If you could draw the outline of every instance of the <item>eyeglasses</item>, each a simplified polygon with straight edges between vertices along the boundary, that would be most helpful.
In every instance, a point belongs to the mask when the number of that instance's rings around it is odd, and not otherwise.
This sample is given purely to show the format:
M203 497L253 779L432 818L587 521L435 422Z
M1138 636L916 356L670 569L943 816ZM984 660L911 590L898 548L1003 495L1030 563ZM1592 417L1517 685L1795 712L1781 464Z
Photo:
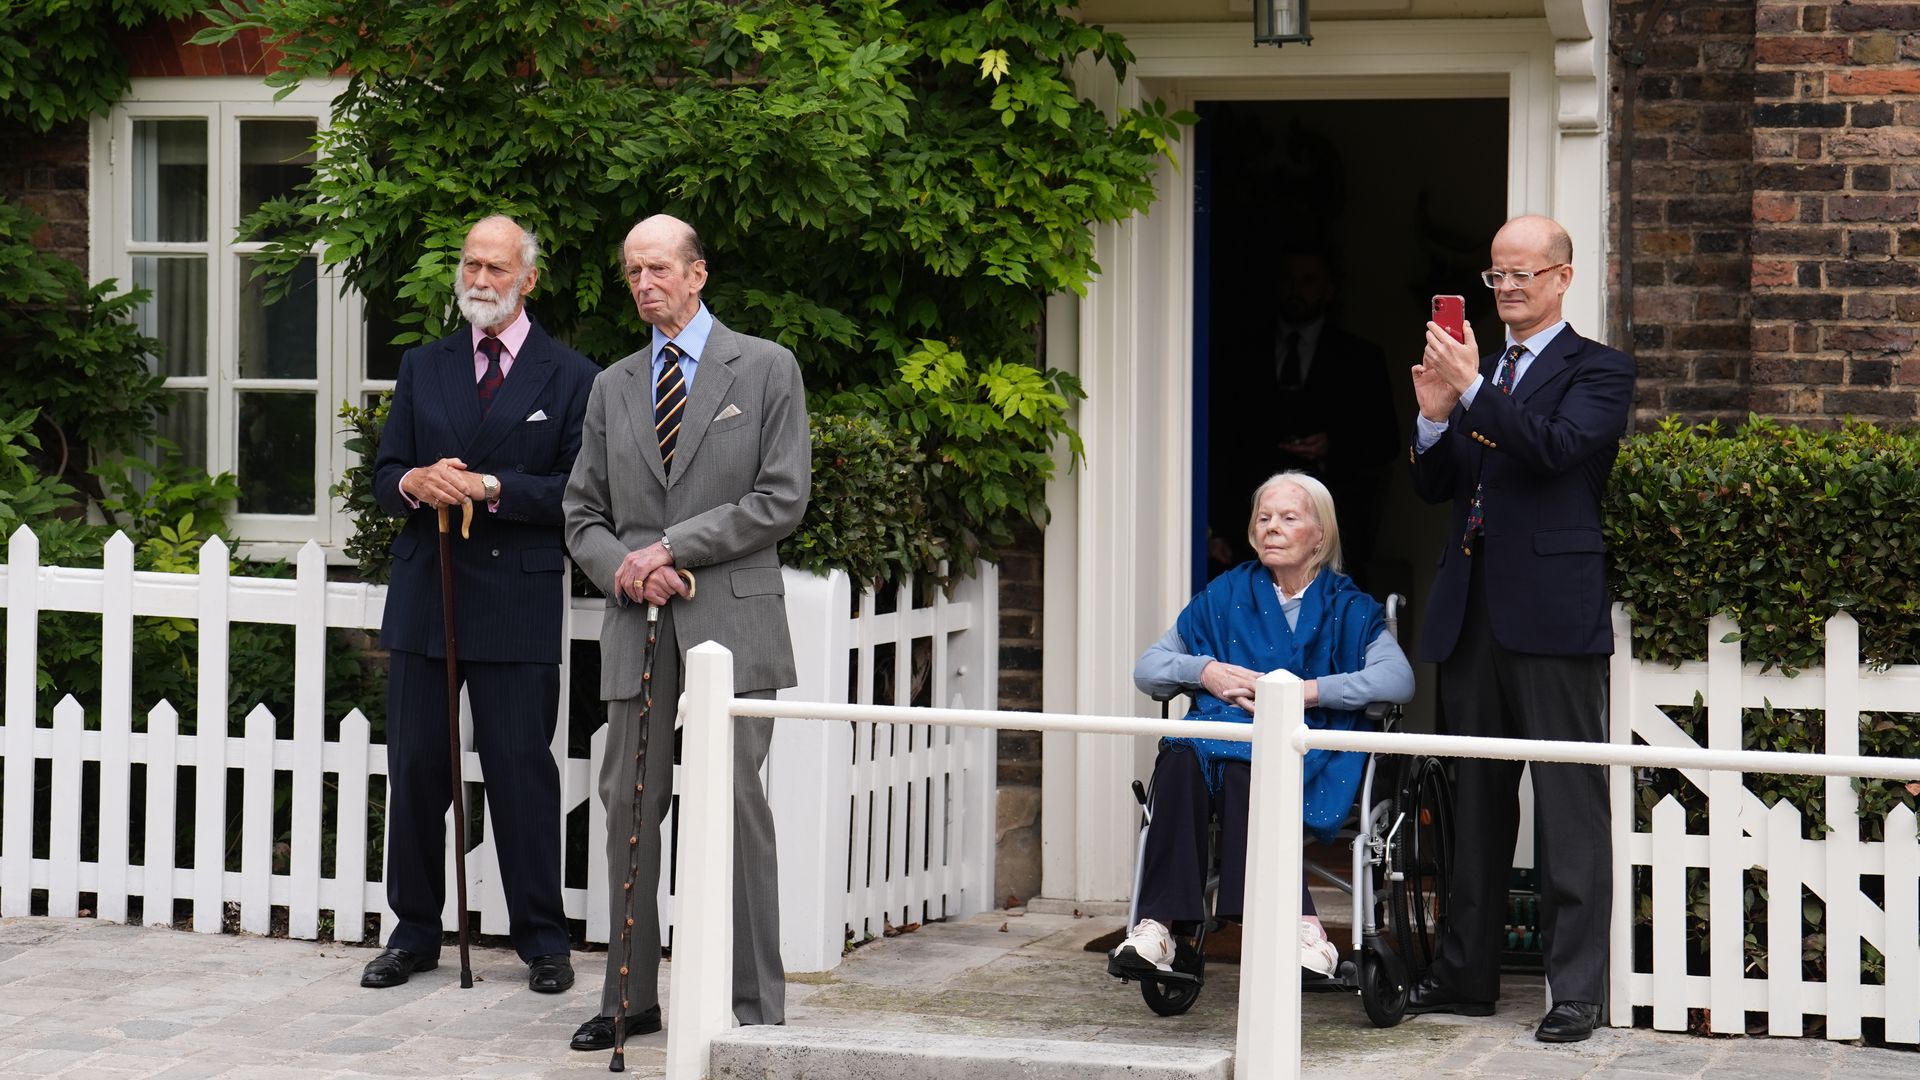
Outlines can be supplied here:
M1536 276L1569 264L1565 263L1556 263L1531 271L1514 271L1506 272L1495 270L1484 270L1481 275L1484 284L1491 289L1498 289L1507 284L1514 288L1525 289Z

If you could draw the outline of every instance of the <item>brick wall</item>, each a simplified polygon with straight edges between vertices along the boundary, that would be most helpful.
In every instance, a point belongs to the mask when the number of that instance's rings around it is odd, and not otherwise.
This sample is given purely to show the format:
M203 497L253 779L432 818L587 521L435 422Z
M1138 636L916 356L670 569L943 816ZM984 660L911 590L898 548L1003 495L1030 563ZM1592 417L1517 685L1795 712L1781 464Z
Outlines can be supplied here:
M1630 78L1638 101L1629 134L1615 97L1615 160L1633 155L1632 343L1641 371L1638 425L1668 414L1737 421L1749 411L1802 424L1831 425L1848 415L1883 423L1920 421L1920 364L1909 364L1920 320L1920 2L1832 0L1667 0L1657 26L1643 25L1658 0L1615 0L1616 91Z
M1612 34L1625 52L1637 44L1645 61L1635 67L1615 59L1614 157L1623 167L1630 148L1633 188L1632 326L1630 334L1615 332L1615 340L1630 339L1639 370L1636 426L1644 428L1659 417L1677 413L1694 420L1743 418L1747 410L1753 185L1753 0L1667 0L1657 26L1644 26L1656 0L1616 0ZM1625 132L1620 108L1625 79L1632 79L1636 102L1631 136ZM1619 189L1616 185L1614 213L1617 243Z
M1920 363L1911 363L1920 294L1920 3L1847 3L1758 0L1755 36L1755 156L1753 294L1753 410L1806 423L1831 424L1848 415L1881 422L1914 421L1920 389Z
M48 133L33 132L19 125L0 123L0 145L10 148L0 159L0 197L25 205L44 221L32 241L37 248L60 255L84 269L88 262L88 126L84 121L61 125Z

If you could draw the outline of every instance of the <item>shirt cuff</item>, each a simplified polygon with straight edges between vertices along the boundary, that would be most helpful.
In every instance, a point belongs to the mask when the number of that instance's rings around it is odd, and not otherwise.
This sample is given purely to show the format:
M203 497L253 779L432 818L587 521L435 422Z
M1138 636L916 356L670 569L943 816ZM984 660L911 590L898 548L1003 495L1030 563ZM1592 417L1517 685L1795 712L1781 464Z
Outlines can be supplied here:
M1417 419L1415 450L1423 454L1437 444L1449 428L1448 421L1434 421L1420 414Z
M1484 375L1478 375L1474 381L1461 395L1461 403L1464 408L1470 409L1474 402L1480 389L1484 383L1485 379Z
M398 486L399 492L411 508L416 509L420 508L422 503L406 492L404 488L404 480L419 469L410 469L402 475L401 482Z

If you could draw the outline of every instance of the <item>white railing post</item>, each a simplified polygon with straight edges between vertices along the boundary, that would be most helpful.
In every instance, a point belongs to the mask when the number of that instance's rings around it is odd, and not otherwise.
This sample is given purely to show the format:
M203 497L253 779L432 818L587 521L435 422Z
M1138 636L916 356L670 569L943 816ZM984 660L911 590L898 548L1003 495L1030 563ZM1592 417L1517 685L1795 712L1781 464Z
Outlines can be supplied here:
M962 901L953 915L964 916L993 909L998 898L994 897L996 864L998 731L960 729L953 731L953 738L968 750L963 756L966 779L960 796L959 835L953 838L963 860ZM934 703L981 709L999 709L998 688L1000 622L999 618L997 568L990 564L982 566L977 576L962 583L960 594L969 600L970 618L968 630L956 635L948 656L953 700L943 702L936 693ZM983 841L978 849L971 845L972 837Z
M34 798L37 667L38 585L39 544L33 532L23 524L11 536L8 548L7 603L7 646L5 662L5 777L4 826L0 826L0 918L31 914L32 851Z
M101 920L122 923L127 921L131 814L132 652L134 547L125 533L116 531L106 543L104 553L100 698L99 833L96 909Z
M702 1080L707 1074L710 1042L732 1026L731 991L732 972L734 805L733 790L734 720L729 708L735 691L732 652L715 642L706 642L686 651L686 709L682 747L676 896L686 902L675 904L674 954L670 969L667 1075L671 1080Z
M1294 1080L1300 1075L1301 1021L1298 930L1302 874L1303 773L1304 685L1294 674L1279 669L1260 678L1256 692L1235 1072L1242 1080Z

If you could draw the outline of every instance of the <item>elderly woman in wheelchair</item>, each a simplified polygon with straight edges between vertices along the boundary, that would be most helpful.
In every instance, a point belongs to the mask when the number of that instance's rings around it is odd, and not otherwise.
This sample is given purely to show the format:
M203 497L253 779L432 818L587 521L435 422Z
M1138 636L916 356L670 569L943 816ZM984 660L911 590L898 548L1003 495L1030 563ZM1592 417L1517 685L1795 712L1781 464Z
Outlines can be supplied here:
M1141 655L1134 672L1136 686L1159 698L1186 691L1194 698L1187 719L1250 722L1256 678L1283 667L1305 680L1306 719L1314 727L1352 729L1371 702L1407 702L1414 692L1413 671L1387 625L1383 607L1342 573L1339 531L1330 494L1320 480L1289 471L1269 478L1255 493L1248 537L1259 558L1224 572L1191 600L1168 632ZM1169 738L1162 740L1153 775L1151 819L1142 846L1135 926L1110 955L1109 971L1124 978L1153 979L1172 971L1183 940L1206 922L1210 814L1218 819L1218 884L1213 918L1237 920L1243 910L1251 744L1216 740ZM1315 749L1305 759L1305 829L1323 840L1332 840L1354 801L1366 762L1365 754ZM1341 954L1327 939L1302 882L1301 965L1324 976L1333 974Z

